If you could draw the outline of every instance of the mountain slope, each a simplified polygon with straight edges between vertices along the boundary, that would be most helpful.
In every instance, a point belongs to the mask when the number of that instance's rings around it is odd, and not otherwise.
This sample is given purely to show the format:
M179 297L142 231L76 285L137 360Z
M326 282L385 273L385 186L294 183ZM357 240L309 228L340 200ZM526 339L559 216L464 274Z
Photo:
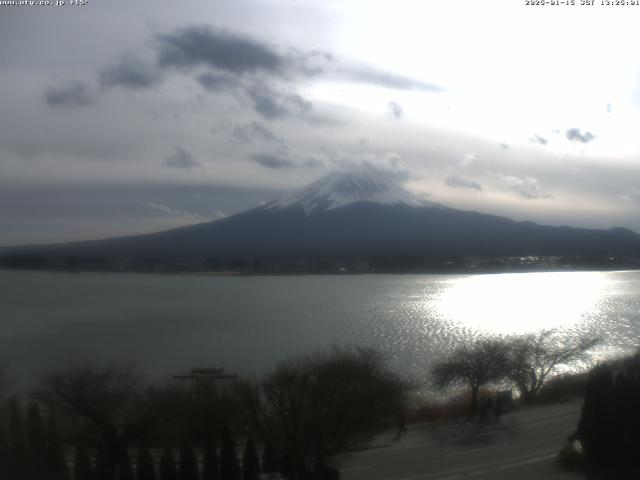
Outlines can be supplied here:
M596 230L536 225L530 222L517 222L501 217L452 209L423 199L408 192L391 180L370 174L340 174L334 173L285 198L221 220L151 234L95 241L12 249L8 253L36 254L48 256L98 256L110 258L160 258L174 261L208 258L239 257L260 259L343 258L368 258L372 256L403 256L410 255L426 257L469 256L560 255L640 256L640 236L626 229Z

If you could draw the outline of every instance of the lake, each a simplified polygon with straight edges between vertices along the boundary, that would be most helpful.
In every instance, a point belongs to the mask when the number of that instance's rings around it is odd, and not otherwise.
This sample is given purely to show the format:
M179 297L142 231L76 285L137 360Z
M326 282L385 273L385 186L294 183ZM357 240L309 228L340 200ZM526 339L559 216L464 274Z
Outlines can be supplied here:
M243 374L263 374L287 356L323 350L333 345L372 346L386 353L393 368L419 383L425 381L431 364L457 345L479 335L526 333L554 327L572 336L588 330L605 338L597 353L598 359L636 349L640 338L640 272L552 272L485 275L356 275L220 277L216 276L30 272L0 271L0 361L19 385L30 385L39 373L71 362L112 360L131 362L153 375L169 374L196 366L218 366Z

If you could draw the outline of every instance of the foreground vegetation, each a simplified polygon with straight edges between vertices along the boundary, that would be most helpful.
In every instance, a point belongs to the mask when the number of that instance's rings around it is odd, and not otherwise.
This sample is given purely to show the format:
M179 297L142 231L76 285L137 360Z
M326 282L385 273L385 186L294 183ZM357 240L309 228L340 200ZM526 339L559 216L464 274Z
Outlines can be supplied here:
M404 430L408 385L392 372L378 353L364 349L334 349L330 352L284 361L272 372L260 379L234 379L213 375L192 375L186 382L150 383L132 368L119 366L75 366L45 375L25 405L14 398L8 402L0 423L0 474L13 480L174 480L252 480L276 472L291 480L337 479L337 472L326 464L329 457L365 444L378 431L400 421ZM410 413L413 420L436 420L487 414L486 403L501 388L515 388L524 404L547 401L587 387L587 400L576 438L582 442L588 463L596 466L613 456L601 449L607 432L627 431L617 413L631 409L635 400L625 397L640 376L640 357L613 372L600 366L588 376L557 376L563 366L585 364L597 340L587 335L569 342L551 330L532 335L495 339L482 339L457 349L433 367L432 383L437 387L462 386L446 405L425 404ZM605 429L597 419L614 417L618 420ZM624 451L632 451L626 440L618 445Z
M640 478L640 459L638 452L640 441L638 434L640 426L640 352L632 357L599 365L590 372L587 379L585 397L581 416L576 432L572 438L576 448L570 465L584 471L587 477L595 480Z
M26 407L13 398L4 419L8 435L0 434L0 474L12 480L62 480L70 478L64 451L74 450L73 471L75 479L118 480L176 479L185 480L256 480L260 473L280 472L288 479L315 479L334 478L337 472L324 463L328 456L362 444L390 418L394 418L404 407L406 387L399 377L387 369L379 355L369 350L334 350L329 353L284 362L262 380L236 380L223 384L205 376L188 385L171 383L161 385L146 383L132 368L84 366L48 374L33 393L31 402ZM242 463L238 461L237 445L243 445ZM47 411L48 422L43 423L41 413ZM26 408L26 426L22 423Z
M455 350L449 357L435 364L432 374L435 386L445 388L451 385L465 385L470 392L468 414L472 416L479 413L479 402L481 387L501 385L516 389L522 402L532 404L539 400L542 392L552 378L559 373L560 369L571 366L575 368L589 361L589 353L598 343L600 339L586 334L572 340L562 337L554 330L546 330L535 334L502 338L481 339L470 345L463 345Z

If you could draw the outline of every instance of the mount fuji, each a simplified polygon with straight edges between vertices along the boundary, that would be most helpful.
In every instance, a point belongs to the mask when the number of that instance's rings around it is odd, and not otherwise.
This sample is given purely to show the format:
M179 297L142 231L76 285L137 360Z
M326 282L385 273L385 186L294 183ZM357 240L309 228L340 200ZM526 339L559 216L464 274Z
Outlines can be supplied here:
M471 257L490 258L516 256L608 256L640 257L640 235L622 228L605 230L544 226L476 212L458 210L427 200L404 189L392 179L372 170L361 170L357 172L333 172L300 190L280 199L220 220L143 235L33 247L17 247L0 251L6 260L21 255L45 257L50 265L51 259L67 257L140 260L153 258L168 262L204 262L208 259L242 258L252 262L287 262L328 259L337 260L366 260L374 257L436 259Z
M377 170L363 169L357 173L347 173L334 172L298 191L279 200L272 202L265 207L269 209L301 208L308 215L315 212L326 211L346 206L353 203L364 202L376 203L386 205L404 205L416 207L429 207L438 206L438 204L427 201L416 195L411 193L404 189L394 181L384 177Z

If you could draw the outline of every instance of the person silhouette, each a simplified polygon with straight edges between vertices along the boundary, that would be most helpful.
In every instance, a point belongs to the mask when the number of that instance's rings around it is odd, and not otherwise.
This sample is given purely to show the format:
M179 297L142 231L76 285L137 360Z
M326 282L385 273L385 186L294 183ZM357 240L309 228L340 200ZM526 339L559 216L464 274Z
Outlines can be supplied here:
M397 436L398 438L407 433L406 424L406 419L404 413L403 414L402 412L398 414L397 419L398 431Z

